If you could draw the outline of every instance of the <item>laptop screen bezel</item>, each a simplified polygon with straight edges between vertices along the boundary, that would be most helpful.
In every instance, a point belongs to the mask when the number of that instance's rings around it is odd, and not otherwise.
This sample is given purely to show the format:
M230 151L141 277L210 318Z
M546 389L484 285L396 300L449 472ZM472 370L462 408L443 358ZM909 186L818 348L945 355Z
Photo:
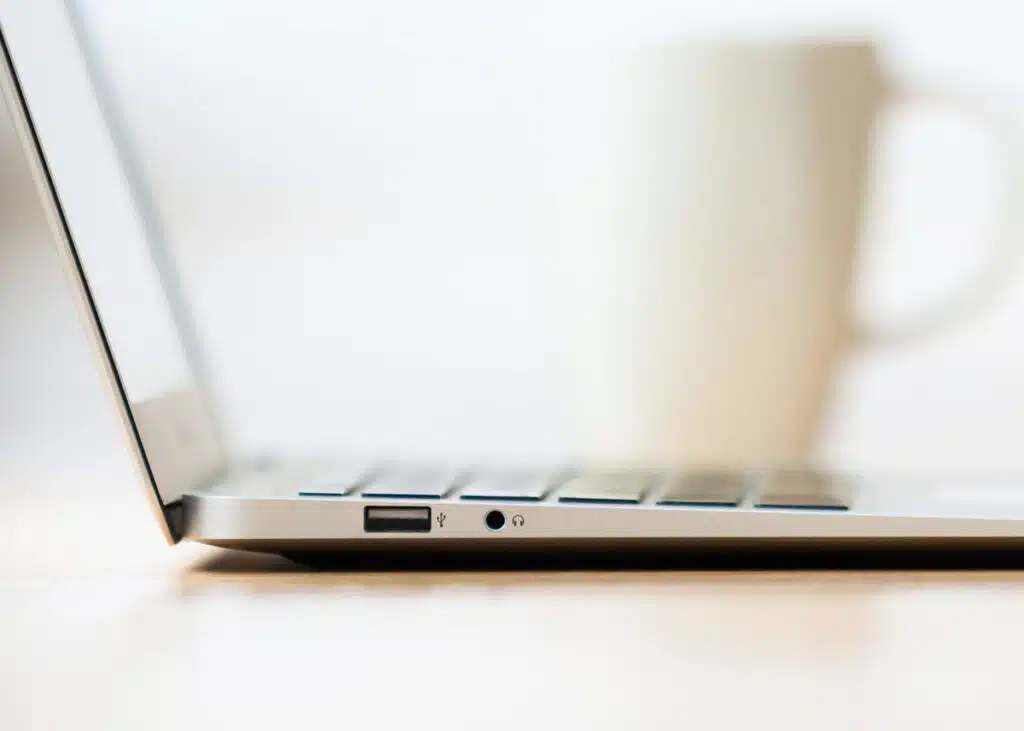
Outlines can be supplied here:
M3 57L2 84L10 116L23 145L51 232L72 285L74 299L100 367L137 472L168 542L178 542L184 531L181 496L214 480L226 470L228 459L209 395L197 375L193 355L181 343L181 312L173 310L167 294L167 275L154 258L156 243L148 233L125 168L123 153L116 143L77 36L74 20L62 0L35 0L31 3L3 0L0 4L0 51ZM118 337L163 337L161 343L180 355L186 377L180 384L149 399L131 399L125 376L124 363L118 361ZM125 333L123 323L104 316L102 301L109 310L114 292L98 292L97 278L89 276L90 267L104 267L108 275L124 262L133 262L136 269L122 274L146 282L161 321L145 323L144 332ZM87 162L101 168L124 184L90 187ZM74 210L81 212L86 201L94 220L76 222ZM109 237L95 225L98 218L109 226ZM61 135L45 135L56 124L60 124Z

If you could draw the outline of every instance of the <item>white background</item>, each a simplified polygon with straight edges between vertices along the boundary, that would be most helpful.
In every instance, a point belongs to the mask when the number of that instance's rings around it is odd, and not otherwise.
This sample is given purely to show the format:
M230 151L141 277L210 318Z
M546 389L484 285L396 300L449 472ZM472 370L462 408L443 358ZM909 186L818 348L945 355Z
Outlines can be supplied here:
M550 284L531 245L530 150L518 147L517 94L527 94L501 64L520 52L516 39L539 17L539 3L372 5L372 10L342 3L189 2L166 5L105 1L80 4L148 177L235 432L243 446L321 446L435 452L543 454L555 450L562 428L558 393L550 374L553 353L543 291ZM1012 271L1012 286L991 294L989 306L961 325L910 348L856 353L845 366L825 442L824 455L844 464L930 468L1024 467L1024 272ZM77 473L127 464L18 149L5 119L0 128L0 450L6 490L36 483L23 477L37 464L61 465L71 490ZM983 263L996 227L995 149L975 127L953 118L908 108L887 118L881 139L876 215L868 226L859 286L864 317L898 323L952 290ZM633 23L680 32L871 32L883 45L887 67L901 82L975 91L1024 120L1024 49L1018 36L1024 14L1011 2L793 2L661 3L544 3L547 22ZM401 216L389 217L389 204L401 197ZM393 59L422 58L412 71Z

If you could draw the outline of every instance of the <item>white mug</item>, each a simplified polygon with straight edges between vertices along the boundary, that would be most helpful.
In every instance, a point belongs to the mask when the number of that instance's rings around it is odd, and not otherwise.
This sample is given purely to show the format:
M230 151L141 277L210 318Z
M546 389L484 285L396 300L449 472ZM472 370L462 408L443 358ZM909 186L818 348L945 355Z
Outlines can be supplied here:
M550 249L558 254L561 331L569 361L567 385L586 457L617 462L700 463L797 462L809 459L840 358L863 337L851 311L865 184L871 168L873 132L878 115L889 103L915 98L887 81L871 41L688 41L675 44L581 43L553 51L547 67L546 171ZM1007 145L1010 138L997 118L974 109ZM937 318L967 309L966 299L936 310ZM963 288L968 298L985 288L978 281Z

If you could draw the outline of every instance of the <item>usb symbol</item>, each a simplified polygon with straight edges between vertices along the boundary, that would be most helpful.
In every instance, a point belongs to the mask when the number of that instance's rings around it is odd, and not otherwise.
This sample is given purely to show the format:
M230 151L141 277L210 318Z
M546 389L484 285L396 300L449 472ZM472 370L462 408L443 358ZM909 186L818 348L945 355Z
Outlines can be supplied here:
M442 513L438 513L436 517L439 527L443 527L444 522L446 518L446 514Z

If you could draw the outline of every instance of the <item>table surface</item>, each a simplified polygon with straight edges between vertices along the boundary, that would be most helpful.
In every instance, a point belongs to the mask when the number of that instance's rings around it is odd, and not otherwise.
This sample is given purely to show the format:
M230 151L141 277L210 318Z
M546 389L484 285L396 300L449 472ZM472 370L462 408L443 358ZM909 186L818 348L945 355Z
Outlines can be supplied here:
M142 501L102 504L24 498L0 503L0 729L257 727L534 729L539 728L623 728L894 729L1024 728L1024 572L721 572L709 571L561 572L307 572L281 559L188 545L165 547Z

